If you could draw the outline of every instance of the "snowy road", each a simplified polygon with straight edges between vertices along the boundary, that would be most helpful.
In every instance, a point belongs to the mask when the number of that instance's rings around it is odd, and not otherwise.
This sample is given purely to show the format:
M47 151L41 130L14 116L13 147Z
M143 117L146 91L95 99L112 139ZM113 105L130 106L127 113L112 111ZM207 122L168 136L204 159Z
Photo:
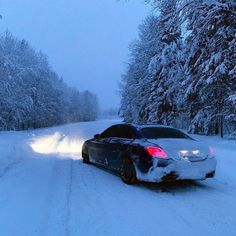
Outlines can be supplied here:
M214 236L236 236L236 142L223 140L213 137L197 137L204 140L214 147L218 162L218 171L215 179L210 179L202 182L188 183L183 183L175 185L168 185L170 192L162 192L159 186L144 184L133 186L128 186L122 183L118 177L96 167L83 165L79 153L83 139L89 138L114 122L113 120L102 121L74 124L28 132L0 132L0 235L7 236L33 236L37 235L76 236L84 235L93 236L150 235L165 235L197 236L201 235Z

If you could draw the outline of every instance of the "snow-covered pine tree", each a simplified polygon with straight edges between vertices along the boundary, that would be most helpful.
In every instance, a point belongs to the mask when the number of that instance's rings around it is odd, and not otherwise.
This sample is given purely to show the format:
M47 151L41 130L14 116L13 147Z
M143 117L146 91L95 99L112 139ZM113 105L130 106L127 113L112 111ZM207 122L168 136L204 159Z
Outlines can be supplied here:
M158 48L158 40L156 40L159 34L159 27L156 23L158 18L152 14L151 16L147 17L144 22L140 25L139 30L139 35L138 39L133 42L130 46L131 55L130 56L130 60L126 72L123 76L123 80L121 86L121 94L122 96L120 113L124 120L128 122L133 122L137 123L144 122L146 118L145 112L147 104L148 99L147 98L150 90L150 86L148 74L148 66L152 57L157 53L156 49Z
M157 23L160 29L160 36L159 38L157 54L153 57L149 66L149 70L152 76L151 91L148 103L148 122L153 123L167 124L168 125L175 124L180 112L178 104L181 97L180 88L181 81L183 81L185 76L184 67L183 47L181 37L180 23L177 11L177 0L166 0L159 3L160 11L159 19Z
M188 29L190 33L186 40L187 54L187 60L186 65L189 73L184 85L187 92L185 96L185 107L192 122L191 124L190 131L195 133L216 134L220 132L223 136L223 122L226 118L232 123L231 119L235 119L235 114L228 114L229 111L236 112L229 108L233 104L229 102L229 96L235 94L236 88L235 71L236 51L236 44L235 40L236 34L236 1L216 0L212 1L202 0L197 0L186 4L184 16L187 17Z

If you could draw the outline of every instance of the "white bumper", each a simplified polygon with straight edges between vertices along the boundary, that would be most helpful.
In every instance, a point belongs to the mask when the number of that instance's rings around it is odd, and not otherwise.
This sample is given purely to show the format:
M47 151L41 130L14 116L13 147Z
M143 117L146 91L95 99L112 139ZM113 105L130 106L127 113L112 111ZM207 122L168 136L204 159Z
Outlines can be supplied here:
M206 175L210 173L215 171L216 167L216 159L214 158L207 158L206 160L197 162L193 162L186 160L180 160L176 161L174 160L170 160L169 164L165 167L157 167L157 165L158 159L154 160L153 167L151 167L147 173L141 173L136 167L136 170L137 178L142 181L153 182L159 182L163 181L163 178L169 174L173 173L176 177L177 180L202 180L207 178L207 176Z

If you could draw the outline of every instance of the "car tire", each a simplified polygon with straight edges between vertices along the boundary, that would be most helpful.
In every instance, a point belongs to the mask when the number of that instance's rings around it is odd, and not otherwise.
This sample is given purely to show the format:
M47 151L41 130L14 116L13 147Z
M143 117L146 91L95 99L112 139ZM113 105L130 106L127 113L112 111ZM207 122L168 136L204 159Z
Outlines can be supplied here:
M83 163L88 164L90 164L90 161L88 152L85 153L83 150L82 155Z
M136 171L133 163L130 159L126 158L124 158L121 169L120 173L122 181L127 184L131 185L137 183Z

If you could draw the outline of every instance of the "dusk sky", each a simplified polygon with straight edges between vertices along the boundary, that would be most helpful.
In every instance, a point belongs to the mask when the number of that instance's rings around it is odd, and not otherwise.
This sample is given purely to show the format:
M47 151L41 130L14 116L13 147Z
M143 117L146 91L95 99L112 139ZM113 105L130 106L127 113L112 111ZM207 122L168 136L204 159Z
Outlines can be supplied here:
M80 90L89 90L97 94L101 107L106 108L119 107L119 102L118 85L125 68L125 63L129 56L128 46L133 39L137 36L137 27L149 12L148 7L140 0L127 1L107 0L43 0L2 0L0 3L0 12L4 18L1 21L0 28L1 32L7 29L17 37L27 39L35 49L41 50L48 55L50 63L55 71L64 78L68 85L75 86Z

